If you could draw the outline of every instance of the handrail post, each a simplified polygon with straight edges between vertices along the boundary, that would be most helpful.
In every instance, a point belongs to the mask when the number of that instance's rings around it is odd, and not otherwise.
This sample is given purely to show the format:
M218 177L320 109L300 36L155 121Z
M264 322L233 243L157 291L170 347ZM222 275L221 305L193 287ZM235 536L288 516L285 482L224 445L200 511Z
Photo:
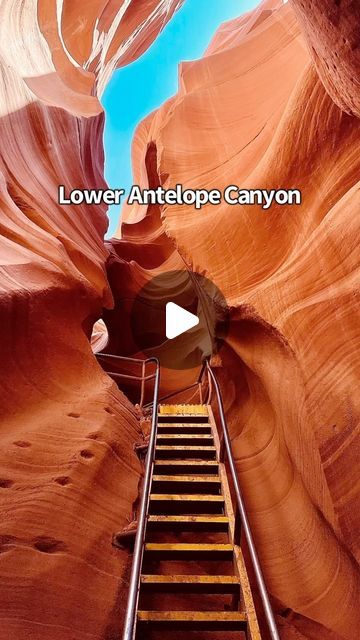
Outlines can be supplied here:
M159 361L155 358L150 358L146 361L155 363L157 368L154 387L152 420L150 437L146 461L143 490L142 495L138 520L138 525L134 548L132 569L130 578L128 599L125 620L123 635L123 640L134 640L136 632L137 612L140 585L140 581L147 521L147 515L149 506L151 482L154 462L158 419L158 403L160 371Z
M234 513L235 518L234 529L234 544L241 546L241 518L239 510L238 505L236 505L235 514Z
M146 365L146 361L143 361L142 366L142 370L141 387L140 403L139 405L141 409L143 406L144 401L145 385L145 379Z
M223 432L220 436L220 445L219 458L220 462L224 463L225 459L225 442Z
M210 365L208 365L208 371L207 369L208 379L208 404L211 404L212 396L212 380L211 376L209 372Z
M270 634L271 640L280 640L274 615L262 572L249 522L243 500L234 460L230 438L227 426L220 388L219 384L215 375L210 366L207 360L207 367L208 373L212 380L216 393L224 441L235 491L241 522L247 542L249 552L256 578L263 607Z

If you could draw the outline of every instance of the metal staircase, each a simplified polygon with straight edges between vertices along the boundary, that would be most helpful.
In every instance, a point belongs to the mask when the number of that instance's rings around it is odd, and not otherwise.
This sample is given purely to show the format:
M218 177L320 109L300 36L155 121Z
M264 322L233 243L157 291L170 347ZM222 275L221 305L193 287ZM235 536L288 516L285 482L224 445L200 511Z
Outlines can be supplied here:
M141 404L145 396L144 381L154 380L154 393L150 404L152 411L151 428L138 521L123 636L123 640L140 640L175 637L202 638L201 632L222 632L227 640L239 639L258 640L265 637L260 632L241 544L245 540L250 561L268 630L267 639L280 640L243 501L231 445L219 384L208 360L203 365L198 382L172 396L198 388L200 404L159 404L160 367L155 357L144 361L99 354L99 360L106 371L106 358L112 359L109 373L116 380L141 380ZM140 363L142 374L138 376L114 372L114 358L131 363ZM219 421L215 420L210 403L215 392ZM155 365L155 372L147 376L145 367L149 364ZM232 483L230 491L228 477Z
M139 638L147 637L147 629L201 631L247 631L250 640L259 640L260 634L241 550L234 542L235 530L235 521L224 464L220 462L220 443L211 407L206 405L160 405L158 412L158 431L155 450L154 473L152 478L147 529L144 548L143 565L166 562L170 572L172 561L182 561L185 571L180 575L172 573L142 574L140 582L139 607L137 614L137 627ZM163 593L188 594L186 610L164 610L162 603ZM229 609L206 610L206 595L230 596ZM192 574L192 565L201 566L205 561L208 565L216 561L216 567L226 566L226 574ZM179 538L186 532L192 532L187 542L166 542L168 531L176 531ZM149 592L158 605L156 609L143 608L143 602ZM201 595L203 610L194 609L194 594ZM204 538L219 538L216 542L204 542ZM226 602L226 598L217 597L220 602ZM158 543L159 534L163 541ZM208 602L214 606L209 597Z

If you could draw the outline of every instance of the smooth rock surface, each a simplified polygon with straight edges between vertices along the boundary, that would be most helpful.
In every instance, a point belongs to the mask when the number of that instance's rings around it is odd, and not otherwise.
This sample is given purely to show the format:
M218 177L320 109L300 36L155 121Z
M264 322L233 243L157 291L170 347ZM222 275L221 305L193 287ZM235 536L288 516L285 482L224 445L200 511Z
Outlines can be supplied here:
M302 207L274 206L267 213L255 206L205 206L200 212L189 206L126 207L108 270L117 306L108 315L108 327L117 327L122 299L130 300L146 279L181 264L212 279L223 292L232 310L231 329L217 367L225 396L237 466L266 579L278 611L287 616L284 637L357 639L360 631L359 514L359 483L356 470L359 453L359 402L357 396L359 332L357 283L359 270L359 163L360 121L355 116L354 100L350 106L346 73L341 73L346 61L339 53L338 73L342 83L330 74L337 89L324 80L321 63L317 74L291 4L265 1L255 10L220 27L202 60L181 64L179 93L139 125L133 145L134 181L144 187L162 185L171 188L180 182L187 188L219 188L236 183L245 188L300 188L304 197ZM324 61L329 57L319 25L321 9L302 2L308 36L322 46ZM170 373L165 379L164 392L176 387ZM360 27L356 11L351 14L354 31ZM181 383L193 382L194 372L187 373ZM110 339L116 345L116 334L110 330ZM184 352L194 346L184 341ZM342 15L342 2L336 14Z
M113 69L136 58L150 44L179 4L178 0L72 2L67 0L55 3L48 0L5 0L0 7L0 324L1 328L0 535L0 640L61 640L108 639L120 636L129 574L129 553L111 547L112 534L127 524L137 497L141 466L134 452L134 444L142 437L136 411L96 363L89 342L93 324L113 301L105 270L108 253L102 240L107 227L106 206L58 206L57 201L58 184L71 188L104 188L103 115L99 97Z
M103 188L103 118L99 98L114 68L132 61L146 49L181 2L177 0L127 0L84 2L55 2L5 0L0 6L0 226L1 425L0 482L0 640L112 640L119 637L127 592L130 564L128 553L111 547L111 534L128 524L137 498L141 467L133 448L142 437L136 409L98 367L89 345L93 326L103 312L109 332L109 351L135 355L130 326L131 301L149 279L160 273L187 268L209 277L222 290L231 308L231 325L226 344L214 364L222 386L237 466L262 565L284 640L357 640L360 634L359 451L358 353L359 349L359 145L360 137L357 41L359 18L356 2L292 2L265 1L254 10L219 27L203 59L181 65L179 93L139 124L133 146L134 181L145 187L184 185L221 189L233 182L247 188L302 188L304 203L300 208L275 207L265 213L258 207L210 206L199 211L188 207L134 207L125 209L118 237L104 246L105 206L57 206L57 188ZM162 392L170 391L196 379L197 371L163 373ZM98 326L93 336L93 349L104 348L104 333ZM184 342L184 353L194 345Z

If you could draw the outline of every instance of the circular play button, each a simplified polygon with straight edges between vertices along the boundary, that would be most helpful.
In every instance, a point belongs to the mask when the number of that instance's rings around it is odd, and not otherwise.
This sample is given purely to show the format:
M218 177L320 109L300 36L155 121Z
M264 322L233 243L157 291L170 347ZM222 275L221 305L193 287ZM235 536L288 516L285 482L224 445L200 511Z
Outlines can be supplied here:
M228 332L229 320L229 310L223 295L216 285L204 276L184 270L164 272L156 276L146 283L136 296L131 311L131 323L133 338L138 348L146 357L155 356L159 358L161 366L171 369L189 369L199 366L205 358L217 354Z
M166 339L173 339L182 334L188 331L199 324L199 317L190 312L173 302L168 302L166 305Z

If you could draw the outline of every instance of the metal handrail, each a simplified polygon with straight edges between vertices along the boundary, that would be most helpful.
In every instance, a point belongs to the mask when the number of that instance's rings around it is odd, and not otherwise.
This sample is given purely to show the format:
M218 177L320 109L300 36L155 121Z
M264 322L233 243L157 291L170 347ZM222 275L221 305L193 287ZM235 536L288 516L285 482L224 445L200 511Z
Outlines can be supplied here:
M160 376L160 365L157 358L149 358L146 362L150 361L156 364L156 371L154 389L152 419L150 438L146 460L143 491L141 500L137 531L135 541L132 567L129 588L129 592L125 620L123 635L123 640L134 640L136 632L137 612L139 596L141 574L147 523L147 516L149 507L151 482L152 478L155 455L155 450L157 434L158 416L158 403Z
M248 547L249 553L255 574L264 611L271 638L273 640L280 640L274 615L264 579L247 515L243 500L236 468L228 429L222 399L220 387L216 377L207 359L206 364L207 372L213 383L216 393L224 441L224 445L227 455L236 496L237 505L241 521Z
M163 396L159 399L159 403L161 403L168 399L181 394L192 389L196 387L198 387L198 382L196 382L192 384L179 390L175 391ZM144 409L145 409L153 403L147 403L144 405Z
M145 381L150 380L155 378L156 374L154 373L155 374L142 375L138 376L130 374L124 374L120 372L115 372L107 371L107 372L110 377L127 379L131 380L140 381ZM153 403L151 402L147 404L151 405Z
M160 365L159 360L155 357L150 357L144 360L140 359L99 352L95 355L102 358L115 359L141 365L141 376L137 375L112 372L106 372L113 378L121 378L123 379L141 381L140 404L142 408L145 392L145 385L148 380L154 379L154 389L152 403L152 420L150 438L145 466L144 483L140 506L137 531L135 541L132 567L129 586L129 592L125 620L123 636L123 640L134 640L136 633L137 613L142 565L147 523L147 516L149 507L151 483L155 456L155 450L157 434L158 416L159 389L160 381ZM155 364L156 368L155 373L146 375L146 365L150 363Z
M160 372L160 365L158 359L154 357L144 360L110 355L116 358L131 362L142 363L142 385L141 394L143 398L145 380L155 378L152 406L152 420L150 437L145 466L144 483L140 506L137 531L135 541L128 599L122 640L135 640L140 583L150 497L151 484L153 472L158 424L158 415ZM236 497L238 515L243 528L248 547L249 554L256 578L267 624L269 629L271 640L280 640L274 615L261 568L244 503L237 474L219 383L210 365L209 360L204 360L197 382L179 391L166 395L162 400L199 386L200 399L202 395L201 385L206 370L208 378L208 390L206 404L210 404L212 395L212 387L215 389L221 424L223 440L220 455L220 462L224 462L226 452L228 460ZM149 376L145 375L146 364L151 362L156 365L156 373ZM111 354L96 354L104 356ZM140 379L137 375L133 379Z
M134 358L126 356L122 356L114 354L102 352L96 352L95 355L96 357L100 356L102 357L114 359L140 364L151 361L157 360L156 358L152 357L146 359Z
M106 358L119 360L123 362L131 363L141 365L141 375L137 375L129 373L115 372L106 370L106 373L116 382L117 379L130 380L141 382L140 397L139 405L142 409L145 395L145 385L148 380L156 379L157 372L146 375L146 364L157 362L157 369L160 366L157 358L151 357L143 359L121 356L113 354L99 352L95 354L97 360L99 357L106 360ZM147 406L152 406L152 401L146 405Z
M179 390L174 391L167 394L163 396L159 399L159 404L166 400L175 396L179 395L196 387L198 387L199 391L200 400L202 400L202 391L200 388L202 381L204 372L206 369L206 361L204 361L201 368L197 381ZM152 404L148 403L144 405L144 409L145 409ZM208 405L208 402L204 403ZM203 404L203 402L200 403Z

